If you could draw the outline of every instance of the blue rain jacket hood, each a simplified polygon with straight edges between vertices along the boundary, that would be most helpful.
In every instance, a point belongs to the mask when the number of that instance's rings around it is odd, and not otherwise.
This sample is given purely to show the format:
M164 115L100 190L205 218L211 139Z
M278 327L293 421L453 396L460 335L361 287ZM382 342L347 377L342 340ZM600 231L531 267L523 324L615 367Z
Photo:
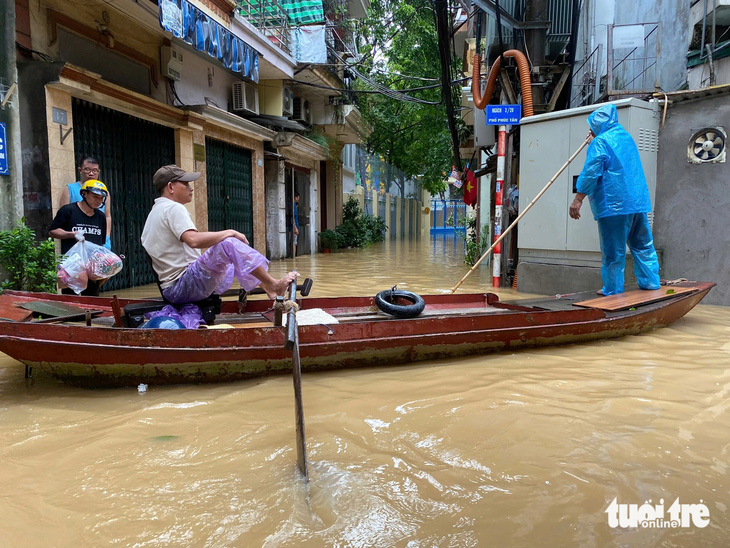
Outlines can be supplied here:
M618 114L615 105L607 104L596 109L588 118L588 123L596 138L588 145L586 161L577 182L577 191L588 196L593 214L596 219L611 216L651 212L651 205L649 192L636 145L630 135L618 122Z

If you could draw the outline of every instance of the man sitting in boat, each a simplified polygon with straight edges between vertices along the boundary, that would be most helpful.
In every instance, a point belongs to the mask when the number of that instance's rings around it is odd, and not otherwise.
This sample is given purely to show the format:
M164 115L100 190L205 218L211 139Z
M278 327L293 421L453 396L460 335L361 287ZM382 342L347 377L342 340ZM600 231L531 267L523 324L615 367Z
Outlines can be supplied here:
M100 209L109 194L105 184L97 180L86 180L80 188L81 200L62 206L58 211L50 226L49 235L54 238L61 240L61 252L65 255L77 242L74 236L78 233L83 234L85 239L92 243L102 246L106 243L107 219ZM102 281L89 279L86 289L80 294L86 296L98 296L100 287ZM70 288L64 288L61 293L75 295L74 291Z
M188 172L175 165L167 165L160 168L153 177L153 186L160 194L147 218L141 237L142 244L152 260L153 267L159 278L163 296L172 303L181 304L202 300L214 293L221 293L229 289L235 276L243 290L248 291L260 285L271 299L284 294L286 289L300 275L293 271L277 281L268 272L269 261L257 251L250 247L245 235L234 230L199 233L184 205L192 201L193 191L190 183L200 177L200 172ZM209 248L201 254L200 248Z
M624 293L625 250L627 242L632 254L635 274L639 288L650 290L660 288L659 266L647 214L651 209L650 197L638 150L631 136L618 122L618 114L615 105L609 104L598 108L588 118L590 142L585 163L577 182L577 193L569 210L570 218L579 219L582 202L588 195L593 214L598 224L602 258L601 271L603 286L599 294L608 295Z

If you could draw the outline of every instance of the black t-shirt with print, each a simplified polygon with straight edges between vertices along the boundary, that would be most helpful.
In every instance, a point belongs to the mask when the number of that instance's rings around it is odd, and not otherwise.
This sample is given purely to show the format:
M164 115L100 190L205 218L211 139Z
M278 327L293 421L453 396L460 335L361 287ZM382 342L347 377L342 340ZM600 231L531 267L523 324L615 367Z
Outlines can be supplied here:
M50 230L61 229L68 231L83 232L86 240L98 245L104 245L106 240L106 216L98 210L95 210L93 216L89 216L84 213L76 202L64 206L59 209L50 227ZM61 239L61 251L65 255L77 241L75 238Z

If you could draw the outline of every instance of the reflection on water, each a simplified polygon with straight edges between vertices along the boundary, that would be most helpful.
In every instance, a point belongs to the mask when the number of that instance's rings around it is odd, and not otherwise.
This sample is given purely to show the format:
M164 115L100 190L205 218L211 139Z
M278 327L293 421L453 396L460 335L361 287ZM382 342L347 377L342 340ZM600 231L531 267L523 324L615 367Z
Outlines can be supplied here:
M99 391L70 388L42 376L27 385L21 365L7 358L0 362L0 514L3 518L0 546L69 546L90 545L159 546L725 546L728 526L728 444L725 437L730 425L730 309L702 305L672 327L618 340L394 367L304 375L303 392L311 481L308 495L298 478L295 465L293 395L290 379L283 377L231 384L158 388L141 395L130 389ZM416 243L389 242L379 247L272 263L272 273L282 273L293 266L316 281L312 295L371 295L394 284L418 292L446 292L467 272L450 240L442 247L427 240ZM616 496L619 503L642 504L645 500L706 504L710 512L710 526L672 529L610 529L605 509ZM491 283L491 271L482 267L465 282L464 291L486 291ZM515 296L511 290L501 290L502 299Z

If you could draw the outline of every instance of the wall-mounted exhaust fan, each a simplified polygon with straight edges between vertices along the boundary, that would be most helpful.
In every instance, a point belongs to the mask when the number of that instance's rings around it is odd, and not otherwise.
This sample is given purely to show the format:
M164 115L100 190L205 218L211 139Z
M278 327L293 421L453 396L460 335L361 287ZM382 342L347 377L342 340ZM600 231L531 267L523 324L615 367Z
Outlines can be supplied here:
M697 164L725 162L726 154L726 149L725 144L727 136L723 128L719 127L704 128L694 133L690 139L688 146L688 162Z

